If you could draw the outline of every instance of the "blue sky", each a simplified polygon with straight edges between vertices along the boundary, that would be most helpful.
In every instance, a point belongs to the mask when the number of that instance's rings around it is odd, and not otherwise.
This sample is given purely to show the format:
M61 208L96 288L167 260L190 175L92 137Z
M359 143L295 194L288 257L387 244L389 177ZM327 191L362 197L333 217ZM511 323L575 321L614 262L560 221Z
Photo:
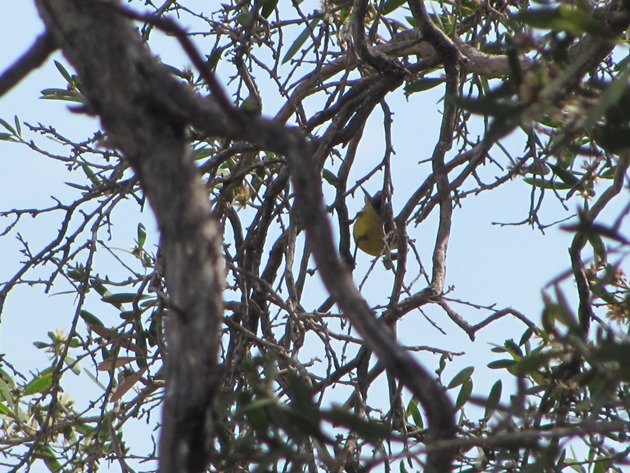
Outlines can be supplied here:
M449 246L447 286L454 286L453 297L487 305L496 304L496 308L513 307L538 323L542 308L541 289L547 282L569 267L568 249L573 235L550 227L545 234L528 226L498 226L492 222L515 222L527 217L531 187L517 178L499 189L466 199L455 209L451 242ZM5 353L9 361L22 370L34 370L45 366L46 356L31 344L36 340L47 340L47 331L67 326L74 312L73 295L60 295L61 287L46 296L37 288L20 288L10 295L0 324L0 353ZM475 394L485 394L498 374L484 366L497 357L489 351L492 343L500 344L507 338L518 338L525 328L520 322L506 318L481 331L474 344L434 306L425 311L447 334L440 333L419 313L410 314L399 327L400 342L409 345L430 345L465 353L449 366L445 379L449 379L462 368L469 365L475 365ZM431 155L440 122L440 89L432 93L412 95L407 101L401 92L389 97L397 125L394 130L396 156L393 162L393 177L396 184L393 206L395 213L424 178L415 163ZM69 199L76 194L63 183L72 178L63 165L37 156L25 147L0 141L0 210L52 205L51 194ZM0 117L12 123L14 115L27 122L53 124L62 133L78 140L95 131L96 121L70 113L64 103L39 99L40 91L47 87L65 87L63 80L50 60L0 100ZM42 28L30 2L15 2L0 18L0 43L12 45L0 57L0 70L4 68L26 49ZM141 220L149 229L148 245L155 245L158 239L151 214L140 215L132 204L119 211L119 222L109 246L125 251L132 247L136 223ZM376 112L369 122L358 156L367 164L357 169L364 172L383 155L382 115ZM26 219L20 231L35 249L41 248L57 229L59 220L54 218ZM386 302L392 275L379 263L362 291L372 304ZM409 226L409 236L416 241L423 263L429 267L437 220L431 217L417 227ZM14 233L0 239L0 252L3 256L0 279L4 281L16 270L21 257ZM162 36L154 49L165 61L177 66L187 64L174 40ZM99 390L81 377L68 381L67 392L84 403ZM549 195L541 213L545 222L550 223L567 215L555 199ZM485 317L484 313L469 307L457 307L462 317L473 323ZM615 218L628 196L619 198L602 217L602 222ZM520 137L511 136L503 144L516 156L522 153ZM371 261L362 254L355 278L361 280ZM322 299L321 285L315 280L310 297L314 306ZM356 194L350 212L353 216L363 205L362 196ZM436 357L421 353L418 357L431 368L437 361ZM371 190L380 189L382 176L378 175L366 186ZM275 101L270 99L263 112L273 116ZM564 284L567 296L573 301L572 284ZM140 443L147 440L140 427L135 438ZM566 203L573 212L580 202L575 199ZM497 169L488 166L480 172L492 175ZM330 197L332 189L325 184L325 194ZM629 225L626 221L623 233L628 234ZM262 92L274 95L270 87ZM502 153L495 148L492 152L498 156ZM58 54L53 58L63 61Z

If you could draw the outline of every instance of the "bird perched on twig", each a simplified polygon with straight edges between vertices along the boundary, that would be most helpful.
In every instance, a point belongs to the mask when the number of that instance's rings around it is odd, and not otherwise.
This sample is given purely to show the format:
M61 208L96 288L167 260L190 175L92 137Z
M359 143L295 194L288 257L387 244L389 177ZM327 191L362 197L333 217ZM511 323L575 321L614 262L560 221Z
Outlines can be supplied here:
M372 196L362 188L365 195L365 204L362 210L358 214L354 223L353 230L353 236L357 247L367 254L374 256L380 256L385 253L387 248L392 246L388 244L388 231L386 231L386 206L384 193L381 190Z

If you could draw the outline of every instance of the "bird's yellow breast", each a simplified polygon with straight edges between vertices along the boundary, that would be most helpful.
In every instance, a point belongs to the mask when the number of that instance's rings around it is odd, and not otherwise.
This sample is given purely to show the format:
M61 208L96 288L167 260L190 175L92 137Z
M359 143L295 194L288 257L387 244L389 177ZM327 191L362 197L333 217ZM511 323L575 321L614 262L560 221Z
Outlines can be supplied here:
M384 239L385 236L382 218L371 205L367 205L358 215L354 224L353 231L353 237L359 249L372 256L380 256L383 252L385 246Z

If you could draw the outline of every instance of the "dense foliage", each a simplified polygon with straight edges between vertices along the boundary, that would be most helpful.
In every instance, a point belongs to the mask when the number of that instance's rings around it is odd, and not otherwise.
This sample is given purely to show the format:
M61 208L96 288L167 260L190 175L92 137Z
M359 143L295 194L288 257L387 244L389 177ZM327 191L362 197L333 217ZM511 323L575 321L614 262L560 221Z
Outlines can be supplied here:
M120 21L136 25L130 31L153 49L152 42L183 48L180 64L161 64L158 49L145 60L172 81L137 67L140 79L128 88L151 104L118 102L97 94L99 78L125 74L96 53L91 65L78 54L81 31L65 38L51 1L36 1L48 30L0 79L3 94L58 47L68 59L55 62L59 74L41 94L73 112L99 117L103 128L77 140L46 116L31 124L9 116L2 117L0 138L67 168L67 188L37 208L2 208L2 238L18 241L21 263L3 272L0 309L18 288L73 295L70 324L34 344L49 355L49 365L17 369L12 354L0 354L0 469L27 470L41 463L51 471L91 471L112 461L123 471L167 469L169 435L158 448L163 399L170 385L190 395L191 410L179 415L177 398L164 408L178 429L191 423L188 447L199 450L181 471L427 471L427 452L443 452L455 471L621 471L627 467L630 393L630 294L623 266L628 250L627 224L630 151L630 73L626 33L630 20L630 5L625 1L534 3L503 0L422 3L414 0L242 1L89 2ZM517 179L524 185L528 217L512 223L542 231L556 225L573 235L566 262L543 292L539 313L459 298L446 271L455 207L465 207L479 195L497 192ZM214 307L224 307L218 334L202 333L219 351L194 352L210 371L185 371L173 352L190 341L168 319L197 320L174 292L181 289L189 302L217 295L185 262L175 272L169 244L197 231L160 216L172 201L181 215L190 215L178 192L179 169L143 163L117 122L146 108L166 131L189 144L181 161L194 161L206 204L187 203L203 211L209 202L213 228L220 228L224 289ZM420 326L465 334L470 340L499 321L514 319L514 330L493 346L496 380L473 387L476 359L404 333L408 353L421 353L433 380L423 385L444 388L451 399L413 390L414 365L393 356L360 329L352 330L346 307L333 282L345 272L323 277L331 296L319 283L326 233L318 222L298 200L301 169L280 137L303 136L311 164L316 166L341 261L364 288L380 331L388 335L411 318ZM368 255L356 254L351 228L362 186L385 193L392 250L368 266ZM429 155L396 156L400 137L417 135L437 98L441 122ZM208 123L162 104L179 87L196 93L199 109L225 118ZM48 221L46 243L30 243L30 219ZM152 167L172 177L172 191L152 187ZM89 400L68 379L77 376L99 393ZM155 210L163 241L149 229L148 204ZM132 44L118 53L121 65L141 55ZM562 209L553 224L540 215L550 204ZM460 314L471 307L484 316L473 324ZM130 425L138 419L146 426L144 444ZM429 228L430 241L416 242L417 228ZM463 367L455 377L443 375L454 361ZM194 403L201 378L205 406ZM135 241L129 252L111 241ZM163 139L160 133L147 132L146 143ZM91 13L83 5L63 17ZM477 268L468 277L484 277Z

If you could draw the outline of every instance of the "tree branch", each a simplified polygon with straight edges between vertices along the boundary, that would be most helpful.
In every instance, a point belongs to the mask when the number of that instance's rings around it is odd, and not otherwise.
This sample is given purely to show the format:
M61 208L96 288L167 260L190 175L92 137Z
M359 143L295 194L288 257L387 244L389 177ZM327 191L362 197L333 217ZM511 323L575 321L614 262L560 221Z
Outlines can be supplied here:
M41 66L55 49L54 41L49 33L46 31L37 37L35 41L27 51L19 58L6 70L0 76L0 97L7 93L11 88L17 84L32 71Z

